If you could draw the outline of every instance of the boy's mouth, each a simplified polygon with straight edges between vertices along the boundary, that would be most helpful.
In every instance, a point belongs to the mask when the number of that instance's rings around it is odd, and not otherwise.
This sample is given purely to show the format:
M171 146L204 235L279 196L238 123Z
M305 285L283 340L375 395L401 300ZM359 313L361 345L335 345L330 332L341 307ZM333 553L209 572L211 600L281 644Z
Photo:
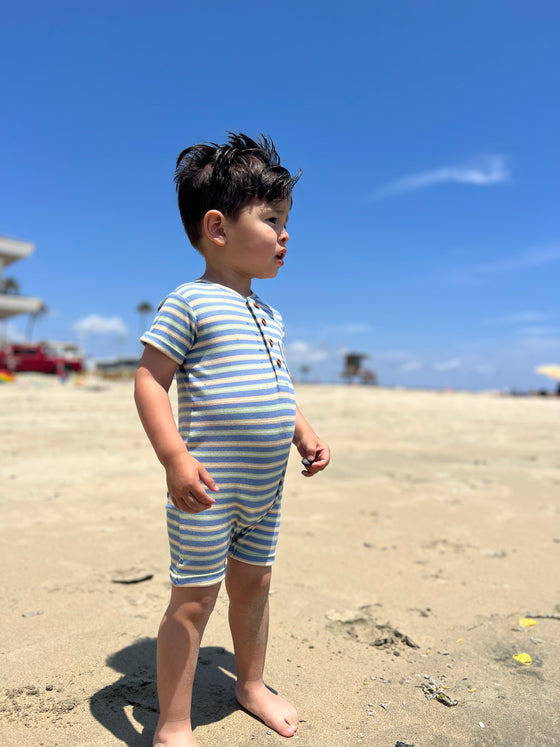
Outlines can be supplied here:
M287 250L284 249L276 254L276 259L279 263L283 265L285 256L286 256Z

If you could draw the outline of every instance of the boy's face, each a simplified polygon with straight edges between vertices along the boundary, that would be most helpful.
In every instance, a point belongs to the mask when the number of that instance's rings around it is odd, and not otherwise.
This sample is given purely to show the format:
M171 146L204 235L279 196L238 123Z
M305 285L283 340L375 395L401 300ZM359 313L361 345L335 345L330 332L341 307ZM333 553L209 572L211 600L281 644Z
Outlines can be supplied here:
M289 236L286 229L290 207L288 199L272 203L255 202L243 209L236 219L225 218L224 227L227 240L223 257L229 268L241 276L249 279L256 278L274 278L284 263Z

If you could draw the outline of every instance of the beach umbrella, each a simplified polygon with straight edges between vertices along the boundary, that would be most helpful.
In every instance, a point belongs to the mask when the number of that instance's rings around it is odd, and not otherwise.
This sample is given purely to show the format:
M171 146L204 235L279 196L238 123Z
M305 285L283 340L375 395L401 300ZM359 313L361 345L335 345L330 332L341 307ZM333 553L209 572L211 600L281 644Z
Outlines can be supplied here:
M548 364L539 366L534 370L538 373L554 380L560 381L560 364Z

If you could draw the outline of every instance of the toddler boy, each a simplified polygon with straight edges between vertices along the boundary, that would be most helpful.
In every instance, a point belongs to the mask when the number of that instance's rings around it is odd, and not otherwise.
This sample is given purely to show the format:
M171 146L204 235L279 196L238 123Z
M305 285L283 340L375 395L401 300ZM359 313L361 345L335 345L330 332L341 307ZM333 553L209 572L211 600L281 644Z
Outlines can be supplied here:
M171 557L171 599L159 628L157 658L160 714L153 745L197 746L190 723L192 688L201 639L224 578L229 600L229 621L233 640L237 674L235 691L238 703L284 737L294 736L298 726L297 710L265 686L263 676L268 633L268 596L279 523L282 488L291 442L308 462L302 473L309 478L326 467L330 458L328 446L319 439L298 409L284 356L282 317L251 291L252 278L274 278L284 263L289 235L286 229L296 178L282 167L272 141L263 136L256 142L243 134L231 134L226 145L200 144L186 149L179 155L175 177L181 218L191 243L203 255L206 267L201 279L181 285L161 303L151 329L141 337L146 346L136 375L135 398L142 424L166 473L168 491L167 520ZM167 392L176 374L179 406L178 429L173 416Z

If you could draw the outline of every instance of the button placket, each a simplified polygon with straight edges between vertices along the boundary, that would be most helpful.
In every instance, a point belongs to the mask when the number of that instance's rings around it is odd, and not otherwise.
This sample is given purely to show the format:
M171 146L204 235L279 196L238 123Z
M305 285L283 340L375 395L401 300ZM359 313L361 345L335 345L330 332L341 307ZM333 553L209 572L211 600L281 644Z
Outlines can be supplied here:
M247 307L250 312L252 317L264 343L270 361L277 377L277 369L282 368L282 362L281 358L274 359L272 356L274 345L274 341L272 337L266 338L264 332L263 327L267 327L267 321L264 316L259 319L256 315L253 309L260 310L260 305L255 301L251 304L247 299Z

